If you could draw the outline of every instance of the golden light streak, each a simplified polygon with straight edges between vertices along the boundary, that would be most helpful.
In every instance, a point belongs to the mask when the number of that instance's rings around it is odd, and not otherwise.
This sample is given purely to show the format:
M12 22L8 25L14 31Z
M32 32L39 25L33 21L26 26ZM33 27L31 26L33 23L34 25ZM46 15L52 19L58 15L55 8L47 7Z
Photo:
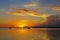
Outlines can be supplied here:
M60 7L58 6L55 6L51 7L52 10L60 12Z
M33 7L37 6L37 4L25 4L24 7Z

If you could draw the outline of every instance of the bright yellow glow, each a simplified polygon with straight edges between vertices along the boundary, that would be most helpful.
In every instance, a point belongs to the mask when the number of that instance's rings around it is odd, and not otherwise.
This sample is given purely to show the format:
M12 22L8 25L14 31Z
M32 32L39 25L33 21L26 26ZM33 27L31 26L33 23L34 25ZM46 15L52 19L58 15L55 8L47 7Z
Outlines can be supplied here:
M48 14L43 14L40 16L46 19L48 16L51 16Z
M25 24L20 24L19 27L24 27L28 25Z
M25 20L21 20L23 21L19 21L21 22L17 24L18 27L22 27L22 28L26 26L28 26L28 22Z

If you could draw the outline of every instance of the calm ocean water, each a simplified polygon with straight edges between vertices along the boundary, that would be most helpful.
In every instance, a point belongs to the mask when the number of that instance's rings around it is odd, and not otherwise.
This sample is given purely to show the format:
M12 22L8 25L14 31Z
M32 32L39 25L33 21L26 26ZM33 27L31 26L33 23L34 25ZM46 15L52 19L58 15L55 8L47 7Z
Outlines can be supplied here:
M60 40L60 30L56 28L57 29L52 28L54 29L50 28L51 29L46 28L42 28L30 29L10 29L4 28L0 28L0 40Z

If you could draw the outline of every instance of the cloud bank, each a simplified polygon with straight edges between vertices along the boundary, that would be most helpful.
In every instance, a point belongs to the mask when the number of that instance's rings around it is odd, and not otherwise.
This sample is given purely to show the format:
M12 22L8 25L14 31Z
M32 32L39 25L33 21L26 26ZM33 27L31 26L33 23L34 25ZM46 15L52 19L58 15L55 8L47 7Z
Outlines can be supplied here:
M17 15L24 16L29 16L40 17L45 18L51 15L49 14L41 14L33 10L21 9L12 8L11 10L16 10L13 12L7 12L7 14Z

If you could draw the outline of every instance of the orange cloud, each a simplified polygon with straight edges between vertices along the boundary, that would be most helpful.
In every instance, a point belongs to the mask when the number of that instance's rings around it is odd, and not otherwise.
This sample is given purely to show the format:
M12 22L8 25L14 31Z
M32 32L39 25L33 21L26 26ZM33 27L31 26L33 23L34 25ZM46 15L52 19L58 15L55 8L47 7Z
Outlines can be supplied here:
M8 14L17 15L24 16L28 16L26 15L37 17L41 17L47 19L45 18L51 15L47 14L41 14L33 10L21 9L12 8L12 10L17 10L14 12L7 12Z
M54 6L50 8L55 11L60 11L60 7L58 6Z

